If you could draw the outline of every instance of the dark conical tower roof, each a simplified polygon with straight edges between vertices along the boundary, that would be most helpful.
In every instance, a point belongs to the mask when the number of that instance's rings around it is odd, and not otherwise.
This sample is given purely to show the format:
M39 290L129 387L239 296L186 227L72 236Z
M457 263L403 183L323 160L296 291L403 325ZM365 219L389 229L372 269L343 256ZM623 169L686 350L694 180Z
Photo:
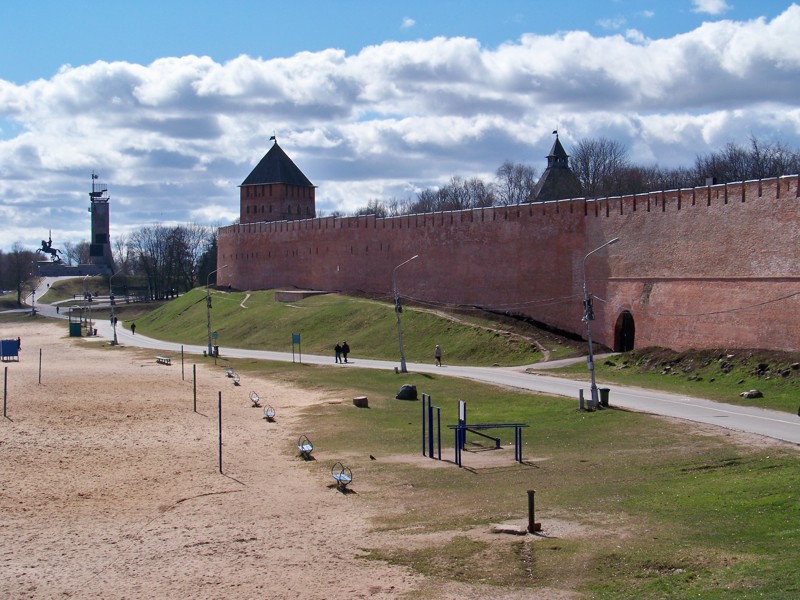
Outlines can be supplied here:
M548 156L548 165L534 188L532 196L532 201L543 201L581 197L581 186L577 177L569 167L569 158L558 137L558 132L554 131L556 138Z
M568 158L569 158L560 141L557 132L556 134L556 138L550 152L547 157L548 159L548 167L559 166L568 166Z
M241 186L267 184L286 184L290 185L314 187L308 179L283 150L275 139L275 143L243 182Z

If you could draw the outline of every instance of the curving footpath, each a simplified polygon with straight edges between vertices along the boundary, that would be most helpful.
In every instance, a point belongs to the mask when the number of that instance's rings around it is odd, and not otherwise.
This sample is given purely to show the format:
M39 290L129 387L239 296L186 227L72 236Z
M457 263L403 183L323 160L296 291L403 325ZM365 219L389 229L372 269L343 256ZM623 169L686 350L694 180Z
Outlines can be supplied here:
M687 420L768 437L800 446L800 418L792 414L752 407L744 407L652 390L603 383L599 386L610 388L610 405L624 409ZM527 373L524 366L511 368L456 366L437 367L422 363L406 363L409 371L421 373L432 373L475 380L498 385L575 399L577 409L579 389L584 389L588 399L588 383L544 375ZM118 325L117 336L118 344L162 351L180 352L182 347L185 353L201 355L207 347L196 345L183 345L132 334ZM398 362L351 358L348 364L335 365L333 357L303 354L302 363L336 366L342 368L365 368L391 370L398 366ZM294 358L291 353L240 349L223 347L224 357L254 359L289 362ZM99 337L113 339L112 327L108 320L98 320L95 325ZM67 318L56 314L55 305L37 304L37 310L44 316L55 318ZM56 278L45 278L36 293L39 298Z

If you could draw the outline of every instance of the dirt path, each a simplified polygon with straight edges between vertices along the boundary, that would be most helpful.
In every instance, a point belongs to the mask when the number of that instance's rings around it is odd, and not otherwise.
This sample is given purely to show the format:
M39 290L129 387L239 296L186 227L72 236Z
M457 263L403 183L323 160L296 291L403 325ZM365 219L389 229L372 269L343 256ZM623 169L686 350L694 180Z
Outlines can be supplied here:
M435 315L439 317L468 327L479 328L483 329L491 333L495 333L519 339L533 345L541 352L542 356L541 362L546 362L550 360L550 351L537 339L533 337L524 335L503 329L491 328L480 326L466 320L461 319L451 314L446 313L433 309L429 309L416 306L414 310L422 312L427 312Z

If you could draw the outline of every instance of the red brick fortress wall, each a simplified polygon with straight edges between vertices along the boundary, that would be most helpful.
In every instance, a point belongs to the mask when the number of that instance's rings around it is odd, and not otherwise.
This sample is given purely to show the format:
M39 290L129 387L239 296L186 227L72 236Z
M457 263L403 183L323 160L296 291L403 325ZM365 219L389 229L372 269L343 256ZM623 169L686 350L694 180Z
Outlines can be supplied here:
M417 253L419 258L395 271L400 296L448 304L472 305L526 315L559 328L584 335L582 296L584 255L616 236L621 240L586 259L586 279L589 292L597 298L592 333L596 341L612 348L619 344L619 318L627 310L635 325L635 347L658 345L680 350L693 347L800 349L800 233L798 176L597 200L581 199L389 218L355 217L234 225L219 230L218 266L227 265L218 275L220 283L242 289L292 287L333 291L364 291L391 295L393 268Z

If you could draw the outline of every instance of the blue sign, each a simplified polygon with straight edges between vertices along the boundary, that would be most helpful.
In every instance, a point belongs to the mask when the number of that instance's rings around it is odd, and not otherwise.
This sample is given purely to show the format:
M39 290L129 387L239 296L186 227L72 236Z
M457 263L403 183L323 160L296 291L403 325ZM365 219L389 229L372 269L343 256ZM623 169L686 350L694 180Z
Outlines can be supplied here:
M295 344L300 344L300 333L293 333L292 336L292 343Z

